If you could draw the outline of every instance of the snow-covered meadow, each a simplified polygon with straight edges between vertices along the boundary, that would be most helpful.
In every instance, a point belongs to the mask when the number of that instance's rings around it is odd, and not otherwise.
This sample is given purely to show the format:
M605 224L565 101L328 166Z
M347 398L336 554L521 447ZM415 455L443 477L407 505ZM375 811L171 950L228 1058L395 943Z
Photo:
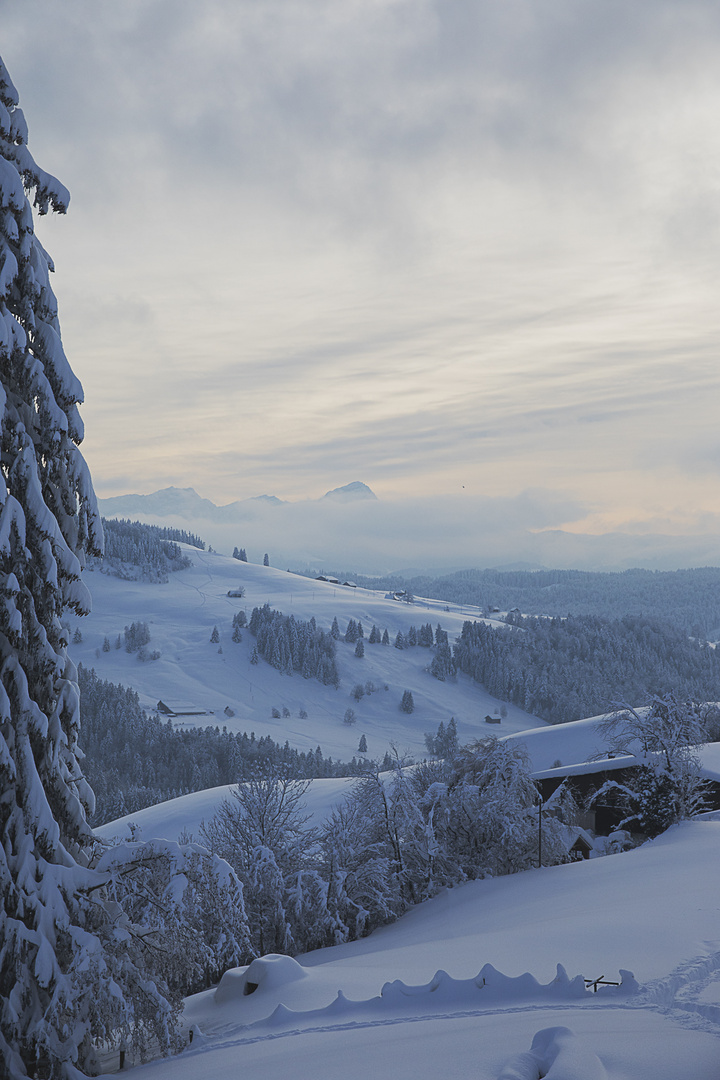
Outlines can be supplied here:
M449 1080L538 1080L717 1080L720 1067L720 822L699 821L685 824L634 851L585 862L470 883L439 895L366 939L298 958L267 958L225 975L219 987L187 999L183 1020L193 1039L182 1054L135 1069L136 1080L187 1080L203 1074L221 1080L243 1074L275 1080L292 1076L302 1080L445 1077ZM624 985L586 991L584 980L601 978Z
M397 632L427 623L443 626L452 641L466 619L479 618L478 610L419 598L411 605L386 598L384 593L332 584L182 545L193 566L172 574L166 584L122 580L96 571L84 574L92 594L92 615L71 624L79 627L84 641L70 645L73 660L95 669L100 677L137 689L144 709L154 709L160 699L196 706L209 714L188 718L188 724L227 726L229 732L253 731L304 751L320 745L324 754L347 761L356 753L361 735L366 734L369 757L381 759L392 743L400 753L425 754L424 734L455 717L462 742L488 733L503 734L544 724L511 704L499 725L486 725L485 715L498 715L502 704L461 673L454 681L440 682L425 670L433 657L422 647L399 650L393 647ZM362 621L365 633L365 656L356 658L353 646L340 639L336 648L341 687L324 686L315 680L281 674L262 659L256 666L250 663L255 639L244 629L241 643L231 641L233 615L243 609L249 617L254 607L265 605L302 620L316 619L319 628L329 630L335 616L343 635L350 619ZM149 649L161 652L160 660L143 663L123 649L101 650L105 636L114 644L126 625L139 620L148 622L151 638ZM391 647L366 643L373 624L389 633ZM371 681L378 689L357 702L350 696L354 685ZM406 688L413 693L415 710L408 716L398 708ZM358 717L352 726L342 722L349 707ZM289 717L272 718L272 709L289 711ZM227 595L241 586L246 594L240 599ZM219 644L210 644L213 627L218 626Z

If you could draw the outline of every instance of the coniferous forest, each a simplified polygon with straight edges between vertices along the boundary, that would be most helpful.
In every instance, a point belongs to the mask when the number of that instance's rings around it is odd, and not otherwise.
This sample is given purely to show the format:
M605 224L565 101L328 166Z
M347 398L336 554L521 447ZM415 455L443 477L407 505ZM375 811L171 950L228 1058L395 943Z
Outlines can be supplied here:
M720 637L720 570L717 566L664 572L633 568L623 572L596 572L573 570L517 570L467 569L440 576L420 575L406 578L400 575L369 577L348 571L343 574L370 589L401 590L455 604L476 606L486 612L518 609L526 614L564 617L568 615L591 615L606 619L620 619L627 615L637 615L670 623L690 635L715 640Z
M147 525L136 521L103 519L104 545L104 557L89 559L89 565L105 573L131 580L139 579L157 582L167 582L169 573L183 569L190 565L189 559L182 554L179 544L184 543L201 550L205 548L205 543L195 535L180 529Z
M614 621L585 615L549 619L515 616L507 627L496 629L479 622L466 622L453 650L454 664L500 699L510 701L552 723L562 723L607 711L617 701L640 703L652 695L662 695L673 690L686 699L699 701L720 700L720 658L713 647L696 641L679 630L659 621L630 615Z

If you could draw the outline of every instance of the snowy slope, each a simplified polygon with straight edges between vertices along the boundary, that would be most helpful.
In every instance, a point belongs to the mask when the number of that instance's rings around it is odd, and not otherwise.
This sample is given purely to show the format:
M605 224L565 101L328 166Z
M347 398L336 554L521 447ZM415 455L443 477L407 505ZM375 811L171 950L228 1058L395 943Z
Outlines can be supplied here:
M478 610L419 599L411 605L386 599L383 593L314 581L279 570L184 546L194 566L171 575L168 584L126 581L96 572L86 574L94 605L90 617L71 622L81 630L83 641L70 647L73 660L95 668L99 676L138 690L143 707L152 710L160 699L192 704L212 714L189 720L193 724L226 725L231 732L252 731L305 751L320 745L324 754L348 760L356 753L361 735L366 734L369 757L381 758L393 742L401 753L425 754L424 735L455 715L462 742L492 732L498 735L544 724L512 705L500 725L487 726L483 717L498 711L500 703L462 673L455 681L439 682L425 670L432 658L430 651L419 647L406 650L366 644L373 624L388 631L392 643L398 631L430 622L434 629L439 622L452 638L460 632L464 619L478 617ZM282 675L263 660L256 666L249 664L255 639L245 630L241 644L231 642L232 616L242 608L248 615L266 602L273 608L307 621L314 615L320 628L329 629L336 615L343 634L350 618L362 621L366 635L365 658L355 658L353 645L338 641L339 691L296 675ZM114 643L126 625L138 620L147 621L152 635L148 649L161 651L161 659L143 664L122 649L101 652L104 636ZM357 703L349 696L354 685L370 681L381 689ZM416 710L408 716L398 710L405 689L412 690ZM354 727L342 723L348 706L358 715ZM247 592L243 599L229 598L226 593L243 585ZM289 718L272 719L271 709L289 709ZM210 644L212 629L218 625L220 646ZM227 706L236 714L230 718L223 714ZM309 714L306 720L298 717L302 708Z
M720 1059L720 822L687 823L632 852L587 862L472 883L442 894L362 941L313 953L297 961L270 958L226 975L219 987L187 1001L184 1022L196 1030L192 1045L179 1056L136 1069L136 1080L189 1080L203 1074L221 1080L241 1074L275 1080L292 1076L302 1080L365 1080L369 1077L511 1080L675 1080L719 1080ZM619 981L622 968L624 986L586 993L578 976ZM538 1039L533 1056L528 1055L534 1035L552 1029Z
M95 834L104 839L129 837L131 824L137 839L163 838L177 841L182 834L198 836L199 825L204 821L208 821L214 816L222 802L230 798L234 785L223 785L175 798L127 815L95 828ZM319 826L329 815L334 805L341 802L356 781L352 778L320 778L310 781L302 801L303 812L311 815L308 826Z

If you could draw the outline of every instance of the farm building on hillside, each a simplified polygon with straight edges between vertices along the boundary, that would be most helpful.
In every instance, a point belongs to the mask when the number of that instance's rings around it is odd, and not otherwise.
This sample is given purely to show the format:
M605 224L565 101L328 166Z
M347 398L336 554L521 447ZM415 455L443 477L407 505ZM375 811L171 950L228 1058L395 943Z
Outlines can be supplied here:
M158 713L170 717L206 716L210 714L208 710L192 704L172 702L168 703L160 699L157 704L156 709Z

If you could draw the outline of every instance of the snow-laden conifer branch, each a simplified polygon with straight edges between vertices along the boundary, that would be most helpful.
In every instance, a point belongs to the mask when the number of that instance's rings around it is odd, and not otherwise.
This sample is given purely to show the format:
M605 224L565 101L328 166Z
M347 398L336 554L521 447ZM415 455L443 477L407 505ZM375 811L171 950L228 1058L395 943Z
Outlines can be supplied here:
M69 659L61 617L68 607L81 614L90 610L90 597L80 577L86 554L102 553L102 530L89 473L79 449L84 432L77 408L84 395L64 352L50 276L52 261L35 236L29 194L40 213L66 211L70 196L64 186L37 166L27 147L27 129L12 82L0 60L0 637L0 893L0 1052L7 1077L73 1078L92 1068L97 1044L122 1039L134 1053L142 1055L152 1040L168 1051L174 1044L181 993L188 987L248 953L241 885L225 865L199 848L98 850L86 819L95 802L81 766L78 674Z

